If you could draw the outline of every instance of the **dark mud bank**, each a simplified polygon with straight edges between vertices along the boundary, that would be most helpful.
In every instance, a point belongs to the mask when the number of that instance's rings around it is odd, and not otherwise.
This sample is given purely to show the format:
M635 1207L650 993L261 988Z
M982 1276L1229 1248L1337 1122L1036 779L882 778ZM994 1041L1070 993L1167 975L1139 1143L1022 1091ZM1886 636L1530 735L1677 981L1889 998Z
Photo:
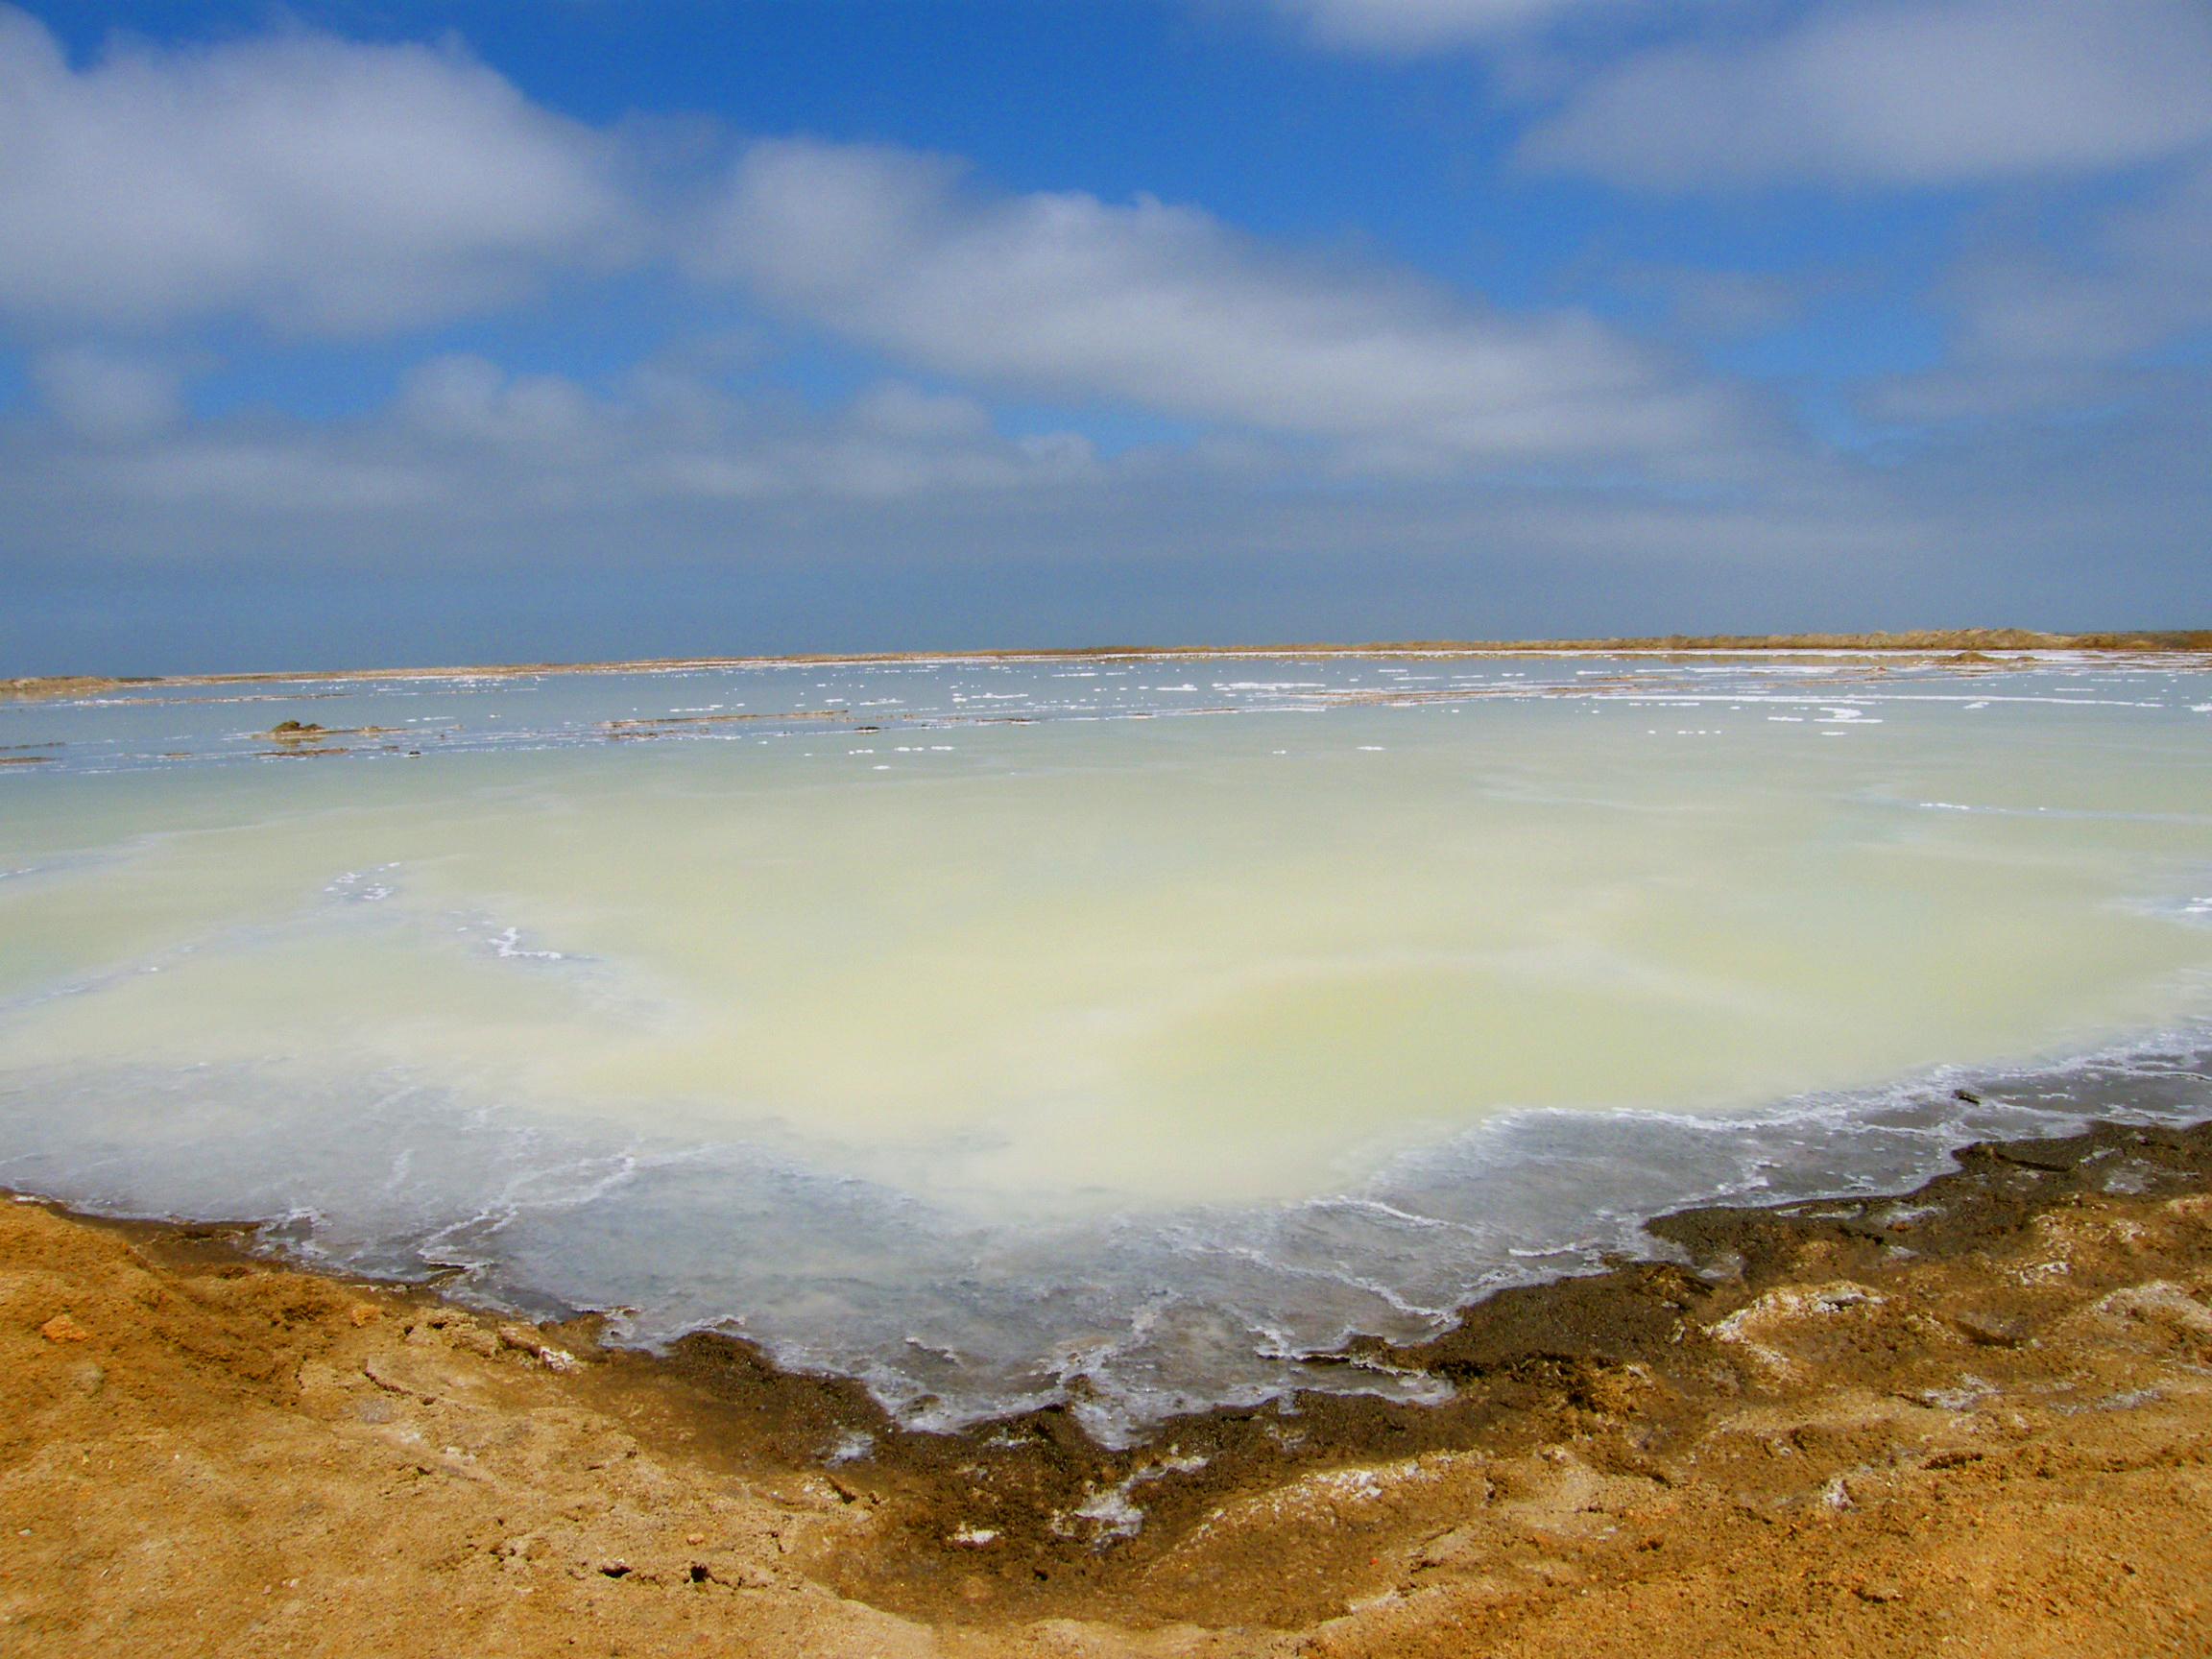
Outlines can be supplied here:
M785 1373L741 1340L702 1333L657 1356L597 1347L589 1318L558 1328L642 1437L745 1474L817 1470L846 1502L874 1511L877 1547L810 1568L846 1594L914 1615L992 1620L1073 1614L1139 1623L1202 1615L1208 1589L1160 1570L1183 1539L1224 1505L1316 1471L1471 1450L1501 1456L1571 1441L1600 1469L1665 1480L1665 1454L1721 1413L1781 1390L1711 1328L1817 1264L1822 1277L1848 1282L1921 1263L1978 1262L2017 1247L2043 1215L2096 1201L2150 1200L2212 1191L2212 1122L2180 1129L2104 1125L2067 1139L1973 1144L1955 1153L1958 1168L1905 1195L1681 1211L1647 1226L1679 1261L1623 1261L1599 1274L1503 1291L1465 1310L1453 1331L1415 1346L1356 1341L1327 1362L1438 1378L1454 1389L1446 1403L1413 1407L1368 1396L1306 1393L1260 1408L1219 1409L1169 1421L1150 1444L1118 1452L1095 1445L1065 1408L1046 1408L948 1436L899 1427L854 1381ZM2035 1341L2037 1297L1984 1277L1939 1316L1972 1343L2001 1351ZM1900 1354L1882 1348L1829 1356L1818 1385L1898 1388ZM1247 1615L1281 1625L1329 1612L1285 1565Z

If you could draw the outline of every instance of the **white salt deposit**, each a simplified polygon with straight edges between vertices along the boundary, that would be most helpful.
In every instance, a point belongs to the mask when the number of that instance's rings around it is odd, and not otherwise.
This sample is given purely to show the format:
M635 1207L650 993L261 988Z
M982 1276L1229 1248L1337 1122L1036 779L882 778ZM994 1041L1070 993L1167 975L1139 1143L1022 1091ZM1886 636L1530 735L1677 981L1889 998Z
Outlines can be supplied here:
M0 772L0 1181L108 1212L266 1218L301 1252L375 1272L460 1268L469 1292L517 1308L600 1307L639 1342L708 1325L752 1334L787 1361L856 1373L916 1422L944 1425L1075 1393L1094 1430L1125 1438L1170 1409L1310 1386L1407 1390L1426 1383L1299 1358L1356 1331L1414 1336L1481 1289L1581 1267L1658 1209L1722 1194L1803 1195L1910 1185L1963 1138L2061 1127L2090 1109L2185 1118L2207 1110L2199 1054L2212 1003L2212 733L2203 668L2024 658L1996 672L1569 658L912 663L127 688L72 703L0 705L0 745L47 760Z

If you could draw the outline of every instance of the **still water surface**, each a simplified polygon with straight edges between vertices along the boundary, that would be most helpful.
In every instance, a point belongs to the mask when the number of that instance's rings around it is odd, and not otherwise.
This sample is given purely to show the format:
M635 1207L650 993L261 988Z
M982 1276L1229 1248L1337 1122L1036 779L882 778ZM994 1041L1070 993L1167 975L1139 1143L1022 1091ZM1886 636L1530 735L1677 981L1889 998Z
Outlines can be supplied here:
M601 1307L637 1342L705 1326L750 1334L789 1362L856 1373L915 1422L938 1427L1071 1396L1098 1433L1127 1439L1167 1410L1305 1386L1398 1386L1298 1358L1357 1330L1411 1337L1480 1288L1583 1267L1658 1209L1730 1192L1777 1197L1909 1184L1963 1138L2060 1128L2086 1111L2200 1117L2212 973L2212 678L2202 666L2028 657L1971 670L1725 659L1333 657L742 665L672 671L128 687L74 702L1 705L0 826L0 1182L108 1212L265 1218L306 1255L385 1274L462 1268L465 1292L529 1310Z

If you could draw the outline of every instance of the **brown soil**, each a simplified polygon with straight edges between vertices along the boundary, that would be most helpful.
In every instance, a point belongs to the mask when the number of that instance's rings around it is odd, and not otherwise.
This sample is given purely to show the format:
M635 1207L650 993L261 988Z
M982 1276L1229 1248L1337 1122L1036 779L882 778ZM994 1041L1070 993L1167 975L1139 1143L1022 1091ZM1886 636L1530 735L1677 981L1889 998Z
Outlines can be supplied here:
M1112 1455L1047 1411L959 1438L898 1432L851 1383L781 1374L741 1345L699 1336L661 1358L598 1350L587 1323L545 1329L504 1323L419 1292L312 1276L254 1257L247 1230L92 1224L25 1201L0 1208L0 1650L27 1655L349 1654L1176 1655L2204 1654L2212 1635L2212 1126L2178 1134L2109 1128L2070 1141L1969 1149L1959 1169L1909 1198L1688 1213L1653 1224L1683 1258L1492 1298L1426 1347L1358 1346L1342 1363L1425 1369L1455 1383L1453 1403L1424 1409L1329 1396L1178 1421L1149 1447Z

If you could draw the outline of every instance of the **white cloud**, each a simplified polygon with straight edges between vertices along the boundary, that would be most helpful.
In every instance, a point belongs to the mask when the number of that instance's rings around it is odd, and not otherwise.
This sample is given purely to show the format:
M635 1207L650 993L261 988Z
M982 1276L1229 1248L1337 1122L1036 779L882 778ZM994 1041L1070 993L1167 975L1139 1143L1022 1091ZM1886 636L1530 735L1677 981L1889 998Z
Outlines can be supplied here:
M1972 260L1955 284L1965 321L1962 353L1975 360L2024 363L2096 363L2121 358L2179 333L2212 326L2212 157L2204 157L2143 200L2103 213L2060 258L2044 247Z
M2103 408L2155 393L2189 373L2155 359L2157 348L2212 331L2212 156L2199 156L2126 204L2062 216L2056 232L1995 234L1961 259L1936 291L1953 315L1951 349L1941 368L1880 382L1870 390L1866 407L1879 418L1909 421L2001 416L2056 407Z
M2212 11L2197 0L1833 0L1780 33L1758 39L1658 46L1594 76L1523 140L1521 158L1537 167L1587 173L1624 186L1682 190L1804 182L1847 186L1942 186L2131 165L2165 156L2212 134Z
M932 440L972 438L990 429L989 413L976 400L960 395L930 395L900 382L886 382L867 390L854 403L854 417L862 426L896 438Z
M94 439L128 439L167 427L182 414L181 376L169 365L101 349L82 347L42 351L31 360L31 375L48 407L73 432Z
M896 149L790 141L757 144L738 163L725 211L694 261L701 276L735 279L809 321L938 373L1051 396L1130 402L1173 415L1333 443L1372 465L1645 458L1729 443L1738 436L1729 400L1581 312L1512 316L1456 300L1400 272L1295 259L1240 234L1201 211L1142 197L1124 207L1080 193L989 197L965 189L954 163Z
M600 133L532 106L503 78L453 50L356 44L304 32L178 52L122 44L88 68L72 69L44 27L13 8L0 8L0 313L39 326L153 326L203 316L246 312L289 329L359 333L420 323L512 300L550 263L606 259L621 247L629 216L612 147Z
M1617 278L1626 289L1656 293L1666 300L1672 328L1689 337L1713 343L1750 339L1801 324L1814 302L1848 287L1851 278L1840 273L1825 270L1749 273L1679 266L1625 268Z
M543 449L568 445L589 437L597 415L583 388L568 378L545 373L511 377L493 362L474 354L456 353L438 356L414 368L403 380L398 408L410 424L434 437Z
M1090 441L1070 431L1006 439L974 401L886 380L841 405L824 410L771 396L733 397L677 361L649 364L601 389L557 374L514 374L475 353L442 354L414 366L387 408L354 420L312 422L261 415L197 421L118 419L99 398L132 413L131 389L110 391L97 377L132 365L76 353L52 355L54 380L99 416L0 445L39 473L47 490L90 500L219 508L233 513L334 516L407 508L441 508L478 520L587 507L646 512L686 502L719 505L903 499L1091 484L1102 471Z
M502 467L496 451L408 432L400 421L289 432L227 423L150 441L141 451L57 447L52 435L0 447L0 517L16 562L0 643L26 671L490 661L735 651L1157 641L1545 636L2013 622L2049 627L2185 625L2212 604L2212 567L2201 557L2209 413L2197 393L2110 422L2066 422L2027 445L1968 433L1873 469L1816 459L1730 492L1583 491L1443 480L1376 489L1309 488L1278 469L1260 482L1178 466L1115 474L1115 487L949 488L899 489L929 465L919 448L886 445L857 464L837 447L862 440L849 412L808 422L738 413L725 449L688 439L695 476L620 491L611 470L558 494L558 466ZM838 476L838 493L798 487L805 466ZM625 392L622 418L654 422Z
M329 436L201 433L145 447L125 456L55 458L57 472L84 494L102 494L116 508L129 501L168 509L190 506L228 509L249 522L273 514L307 514L327 519L439 504L450 498L431 469L370 453Z
M1571 12L1623 6L1634 0L1272 0L1275 9L1298 22L1315 42L1335 47L1389 54L1404 54L1485 42L1551 22Z
M991 198L964 187L952 163L898 150L778 141L745 151L707 230L677 224L636 145L546 111L457 49L362 45L301 31L188 50L120 44L87 66L72 67L42 24L0 4L0 318L33 340L187 330L244 315L282 330L335 334L391 331L517 300L562 263L610 267L676 240L693 250L695 270L930 373L1056 397L1100 399L1327 445L1335 465L1421 469L1570 461L1611 465L1727 447L1742 436L1731 398L1583 312L1510 315L1456 298L1403 271L1292 257L1195 210L1142 198L1123 206L1076 193ZM566 382L506 379L488 365L452 360L423 368L404 394L411 421L461 442L565 442L592 419ZM94 424L160 419L151 381L132 417L118 370L104 384L57 360L50 405ZM854 418L883 440L977 427L978 410L896 393Z

